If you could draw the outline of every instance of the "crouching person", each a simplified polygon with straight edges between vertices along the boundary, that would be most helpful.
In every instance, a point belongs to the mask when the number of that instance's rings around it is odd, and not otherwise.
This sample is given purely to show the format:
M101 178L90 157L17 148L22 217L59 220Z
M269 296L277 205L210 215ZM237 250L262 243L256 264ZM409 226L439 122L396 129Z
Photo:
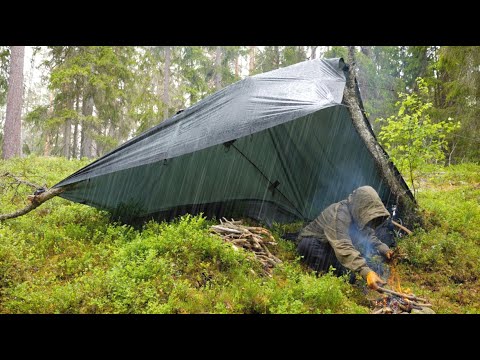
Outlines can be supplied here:
M388 262L392 257L393 251L375 236L375 229L383 223L390 215L376 191L371 186L362 186L353 191L346 199L330 205L314 220L301 230L297 238L297 251L302 257L302 261L318 273L328 272L331 265L336 269L334 274L338 276L345 274L350 270L353 274L358 273L365 279L369 288L375 289L386 283L379 275L368 266L365 256L375 253L379 254Z

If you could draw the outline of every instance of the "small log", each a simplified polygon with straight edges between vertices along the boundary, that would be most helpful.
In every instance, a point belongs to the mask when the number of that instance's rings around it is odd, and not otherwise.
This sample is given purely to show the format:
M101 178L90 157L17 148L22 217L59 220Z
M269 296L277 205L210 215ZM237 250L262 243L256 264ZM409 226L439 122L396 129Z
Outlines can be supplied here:
M414 295L410 295L397 292L381 287L379 287L378 286L377 291L390 294L393 295L415 301L421 301L426 303L429 302L425 299L417 297Z
M256 254L256 257L265 261L274 266L278 264L272 259L265 255L260 254Z
M409 235L411 235L413 232L407 228L397 222L392 220L392 224L393 224L399 228L400 229L404 231Z
M243 239L233 239L228 241L236 245L240 245L240 244L249 246L250 244L247 240Z
M214 225L210 227L214 229L214 230L218 230L222 232L228 232L238 234L242 234L242 232L238 230L230 228L223 227L218 225Z
M267 254L269 258L271 258L273 260L277 263L281 263L281 260L276 257L270 252L266 246L267 245L261 244L262 247Z
M254 238L253 237L249 237L250 242L255 249L262 249L262 247L258 241Z
M259 227L247 227L247 229L256 233L265 235L269 237L274 243L275 241L275 239L271 233L266 229Z
M242 223L241 219L240 221L236 221L233 219L231 219L231 221L228 220L224 217L223 216L221 220L220 218L220 222L222 222L222 220L230 224L235 225L241 225Z

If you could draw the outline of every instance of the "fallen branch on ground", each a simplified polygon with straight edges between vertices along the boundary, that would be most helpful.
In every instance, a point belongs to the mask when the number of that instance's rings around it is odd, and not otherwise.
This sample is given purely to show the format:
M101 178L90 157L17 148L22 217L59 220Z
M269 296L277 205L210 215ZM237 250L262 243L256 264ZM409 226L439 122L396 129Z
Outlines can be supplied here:
M274 237L267 229L260 227L251 227L243 225L241 221L234 221L233 219L230 221L223 217L220 221L221 225L215 225L211 226L211 230L215 233L221 236L224 241L231 243L236 250L240 247L253 252L257 260L261 262L266 273L271 276L271 269L277 264L283 262L272 254L267 247L267 245L275 245L277 244Z

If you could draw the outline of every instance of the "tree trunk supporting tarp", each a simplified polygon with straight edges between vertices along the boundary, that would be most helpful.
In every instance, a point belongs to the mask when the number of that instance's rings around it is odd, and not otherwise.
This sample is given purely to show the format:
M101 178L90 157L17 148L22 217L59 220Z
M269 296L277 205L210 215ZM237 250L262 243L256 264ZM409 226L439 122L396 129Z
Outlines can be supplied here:
M355 46L348 46L349 65L346 86L344 92L344 101L352 117L353 124L359 135L363 140L368 150L372 155L376 165L383 179L387 182L396 201L399 211L402 214L403 222L411 226L422 223L418 213L416 201L411 193L402 183L403 179L398 171L389 159L387 154L378 142L359 103L355 73Z

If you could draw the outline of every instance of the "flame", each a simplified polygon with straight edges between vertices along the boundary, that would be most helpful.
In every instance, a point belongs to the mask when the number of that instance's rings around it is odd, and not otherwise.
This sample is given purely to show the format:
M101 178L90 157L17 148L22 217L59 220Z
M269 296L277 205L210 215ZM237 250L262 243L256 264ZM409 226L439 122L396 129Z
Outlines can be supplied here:
M413 302L405 296L413 295L409 288L402 288L399 275L395 267L395 262L390 265L390 273L388 278L387 283L390 288L400 294L396 295L383 295L383 297L379 299L375 302L376 306L381 308L376 310L376 313L390 314L391 313L410 313L413 307Z
M392 265L390 268L390 275L387 281L388 285L393 289L398 292L402 292L403 294L402 288L400 284L400 279L398 274L394 266Z

